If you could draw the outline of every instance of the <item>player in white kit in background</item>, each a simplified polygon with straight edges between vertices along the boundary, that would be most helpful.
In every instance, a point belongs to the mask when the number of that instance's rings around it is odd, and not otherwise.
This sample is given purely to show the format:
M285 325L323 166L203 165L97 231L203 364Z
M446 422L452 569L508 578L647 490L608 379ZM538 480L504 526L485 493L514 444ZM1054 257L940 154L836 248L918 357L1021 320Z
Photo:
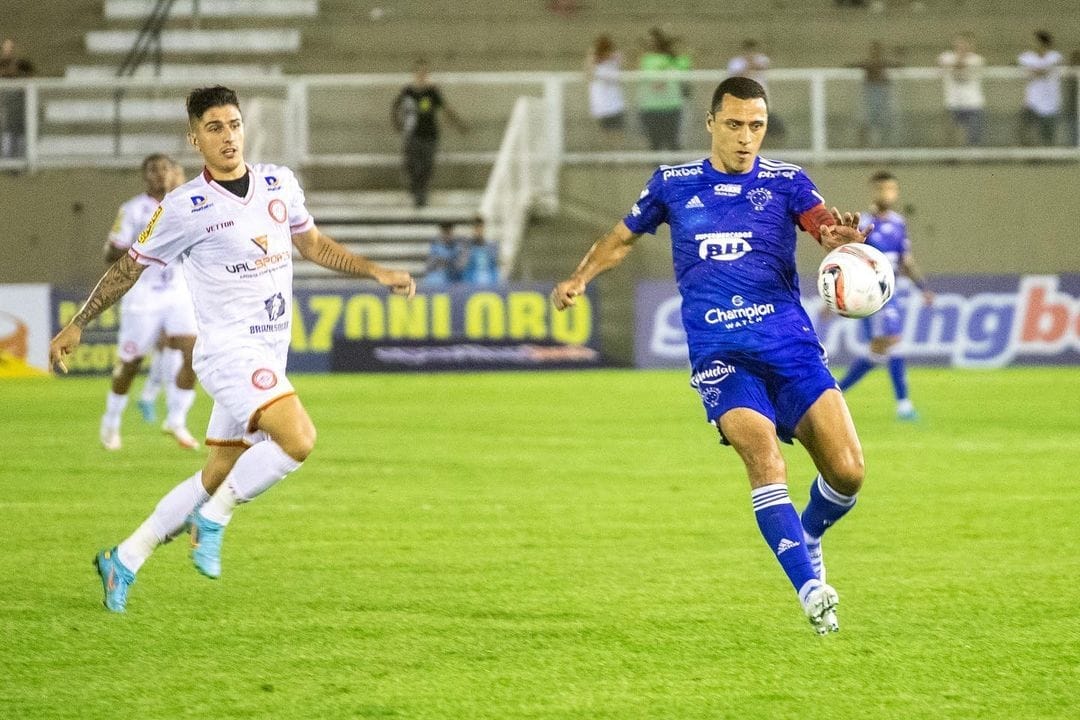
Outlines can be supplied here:
M145 356L161 344L156 362L160 363L166 391L168 413L161 430L174 437L182 448L197 449L199 444L187 429L187 416L195 398L192 356L197 330L192 301L178 263L148 268L121 301L118 341L118 358L100 427L100 440L104 448L113 452L122 446L120 431L123 412L128 402L128 392ZM179 164L165 154L152 154L144 159L141 170L147 190L121 205L106 245L105 260L110 265L128 253L164 196L183 182L183 172ZM140 409L145 419L148 413L140 399Z
M65 371L64 357L79 344L82 328L132 288L147 266L181 261L193 298L198 324L194 369L214 402L207 433L208 457L203 468L168 492L150 515L126 540L94 557L104 590L104 605L112 612L123 612L135 574L157 546L189 529L192 541L192 559L199 572L214 579L220 575L222 537L237 505L250 501L300 467L315 446L316 429L285 373L292 318L292 247L316 264L351 276L374 279L395 293L413 297L416 283L407 272L390 270L349 251L319 231L305 206L303 190L288 167L245 164L243 156L245 130L237 96L228 88L219 86L194 90L187 97L188 139L205 161L202 173L166 196L129 252L105 273L82 308L50 343L50 362Z

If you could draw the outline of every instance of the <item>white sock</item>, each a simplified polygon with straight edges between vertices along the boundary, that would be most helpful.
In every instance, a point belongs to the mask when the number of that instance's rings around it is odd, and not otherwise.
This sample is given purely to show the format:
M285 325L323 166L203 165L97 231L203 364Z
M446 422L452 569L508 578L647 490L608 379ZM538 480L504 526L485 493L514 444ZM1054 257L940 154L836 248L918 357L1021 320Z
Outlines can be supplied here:
M908 398L898 401L897 405L897 409L899 413L910 413L914 411L914 407L912 401Z
M127 405L128 399L127 395L119 395L111 391L107 395L104 423L109 427L118 429L120 427L122 414Z
M201 471L183 481L167 493L159 502L152 514L137 528L133 534L118 545L118 554L121 562L133 572L137 572L157 546L174 538L182 532L187 517L207 501L210 497L202 485Z
M155 402L165 382L165 375L164 370L166 350L162 349L153 352L145 383L141 393L141 400L147 402L151 403Z
M222 525L227 525L231 518L234 508L239 504L251 501L301 466L301 462L295 460L271 440L265 440L251 447L240 456L233 468L219 488L199 511L207 519Z
M179 389L174 382L166 386L167 408L166 424L170 427L186 427L188 414L195 400L196 394L195 389Z

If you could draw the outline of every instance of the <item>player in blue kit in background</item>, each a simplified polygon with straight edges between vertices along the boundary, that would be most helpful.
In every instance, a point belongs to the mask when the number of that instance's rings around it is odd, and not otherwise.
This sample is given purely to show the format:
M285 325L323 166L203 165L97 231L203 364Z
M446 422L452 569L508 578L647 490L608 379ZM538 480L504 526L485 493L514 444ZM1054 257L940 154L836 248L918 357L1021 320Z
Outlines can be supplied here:
M845 402L826 366L824 352L800 300L795 259L796 230L801 227L828 249L866 239L857 215L827 209L816 187L799 167L757 156L768 125L766 91L752 79L732 76L716 87L705 123L711 138L710 157L683 165L658 168L628 215L594 245L570 277L553 288L552 300L558 310L573 305L594 277L622 262L642 233L654 233L662 222L670 224L675 275L682 297L682 320L687 333L692 370L691 384L700 394L708 421L717 425L723 444L731 445L745 464L751 487L752 503L759 529L797 592L806 615L819 635L838 630L836 591L826 583L820 537L854 506L864 475L862 450ZM800 519L789 497L785 464L777 437L789 443L795 438L806 448L819 472L811 485L810 500Z
M902 420L916 420L917 414L908 394L905 360L895 349L901 338L903 323L903 308L896 297L875 314L860 321L869 339L869 350L867 355L855 359L838 385L844 393L878 364L887 364L897 404L897 417ZM897 275L906 275L921 292L924 303L930 304L934 297L916 263L912 253L905 220L895 209L900 197L899 181L889 171L879 171L870 178L872 193L872 206L866 222L873 224L865 242L880 251L890 260Z

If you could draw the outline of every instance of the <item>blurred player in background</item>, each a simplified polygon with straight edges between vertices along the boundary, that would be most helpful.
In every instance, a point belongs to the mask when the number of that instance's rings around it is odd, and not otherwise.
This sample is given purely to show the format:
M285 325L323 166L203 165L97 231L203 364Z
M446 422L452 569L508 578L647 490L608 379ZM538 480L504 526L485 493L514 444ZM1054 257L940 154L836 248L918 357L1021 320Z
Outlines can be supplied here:
M147 383L153 389L155 376L164 381L168 411L162 430L172 435L183 448L194 449L199 445L187 428L187 416L195 398L192 356L197 331L196 320L190 295L178 264L149 267L121 301L118 341L118 358L100 427L100 441L106 450L119 450L122 445L120 432L122 415L128 401L128 391L144 357L162 343ZM105 261L111 265L127 254L166 194L183 182L182 167L166 154L152 154L142 162L142 174L146 191L124 203L120 208L105 249ZM145 418L154 407L144 397L138 402Z
M314 447L316 430L285 373L292 318L292 248L321 266L355 277L372 278L396 293L412 296L416 285L408 273L387 269L350 252L318 230L305 205L304 194L292 171L282 166L245 164L243 156L245 130L237 96L228 88L219 86L194 90L188 95L189 140L205 161L200 175L166 195L131 249L105 273L82 308L50 343L50 362L65 371L64 357L78 345L84 327L134 286L148 266L181 262L194 302L199 329L194 368L214 401L205 442L211 448L204 467L165 495L147 520L117 546L99 553L94 559L104 587L104 605L112 612L123 612L134 576L156 547L189 528L192 541L192 560L199 571L212 579L220 576L222 537L237 505L250 501L299 468Z
M901 196L899 182L891 172L881 171L871 176L871 208L866 219L868 234L866 242L883 253L892 264L896 274L907 276L921 292L924 303L930 304L935 296L929 289L912 253L905 220L895 209ZM908 395L905 360L895 349L901 338L904 311L896 297L871 317L860 320L870 340L868 354L855 360L839 384L841 390L845 392L867 374L877 364L887 364L897 403L897 417L903 420L916 420L917 413Z
M820 635L837 629L837 592L826 583L820 536L852 508L863 480L863 455L846 403L825 364L823 351L800 300L795 262L796 230L801 227L828 249L865 239L855 216L827 210L817 188L799 167L757 156L769 122L766 93L759 83L746 77L731 77L716 87L705 124L712 138L710 157L679 166L661 166L653 175L628 215L591 248L572 275L553 289L553 304L560 310L572 305L595 276L621 263L642 233L653 233L665 221L671 228L675 273L682 298L682 319L687 335L692 367L691 384L700 394L708 421L716 425L723 444L732 445L746 466L758 528L792 584L812 625ZM789 443L795 438L806 448L819 471L811 486L809 503L800 518L789 497L785 464L777 437Z

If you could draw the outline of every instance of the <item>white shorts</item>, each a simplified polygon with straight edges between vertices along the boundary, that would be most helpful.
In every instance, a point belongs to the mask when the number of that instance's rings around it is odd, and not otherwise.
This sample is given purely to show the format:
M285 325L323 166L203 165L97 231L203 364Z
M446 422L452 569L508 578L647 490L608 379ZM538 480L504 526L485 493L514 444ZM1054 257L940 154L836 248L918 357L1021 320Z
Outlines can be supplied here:
M197 335L197 323L192 303L188 300L163 303L157 307L141 305L132 308L125 305L121 307L120 326L118 333L118 356L121 361L126 363L149 354L163 334L168 337Z
M244 348L229 356L227 362L215 364L199 373L199 381L214 401L206 435L205 445L248 446L265 439L265 434L255 429L254 424L260 412L278 400L295 394L295 390L285 374L285 362L271 354Z

